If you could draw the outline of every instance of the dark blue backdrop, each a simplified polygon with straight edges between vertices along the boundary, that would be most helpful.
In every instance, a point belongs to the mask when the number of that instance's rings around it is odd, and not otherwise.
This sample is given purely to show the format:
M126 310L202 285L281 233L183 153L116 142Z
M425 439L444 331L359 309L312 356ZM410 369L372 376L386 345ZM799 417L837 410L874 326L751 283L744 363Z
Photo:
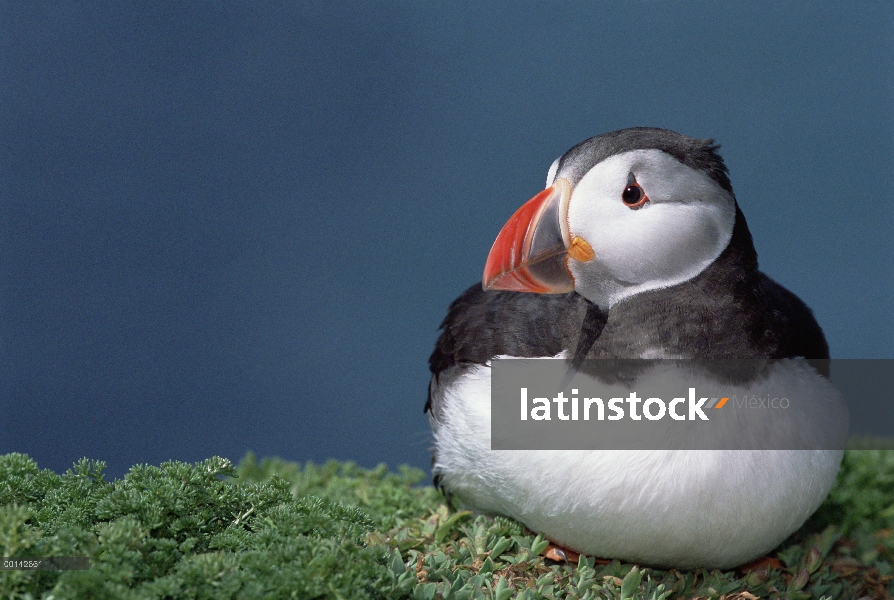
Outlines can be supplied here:
M479 277L495 233L518 205L542 188L547 168L566 148L596 133L636 125L660 126L720 141L765 271L808 301L826 331L834 357L894 357L891 174L894 170L894 4L876 0L823 8L807 3L672 2L484 4L191 2L187 3L19 2L0 4L0 452L25 451L57 471L83 455L108 461L115 476L136 462L195 461L217 453L238 460L247 450L294 459L427 464L428 427L422 413L428 378L426 360L448 302Z

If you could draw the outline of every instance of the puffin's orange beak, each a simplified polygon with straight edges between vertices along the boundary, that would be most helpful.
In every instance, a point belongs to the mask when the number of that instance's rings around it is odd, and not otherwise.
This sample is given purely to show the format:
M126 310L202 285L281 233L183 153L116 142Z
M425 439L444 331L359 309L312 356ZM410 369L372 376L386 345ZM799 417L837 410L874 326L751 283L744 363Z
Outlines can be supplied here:
M569 232L566 215L571 193L571 184L563 177L532 198L516 211L499 233L488 256L483 275L483 286L485 290L502 290L541 293L566 293L574 290L574 281L566 266L566 257L570 249L577 250L583 240L574 245Z

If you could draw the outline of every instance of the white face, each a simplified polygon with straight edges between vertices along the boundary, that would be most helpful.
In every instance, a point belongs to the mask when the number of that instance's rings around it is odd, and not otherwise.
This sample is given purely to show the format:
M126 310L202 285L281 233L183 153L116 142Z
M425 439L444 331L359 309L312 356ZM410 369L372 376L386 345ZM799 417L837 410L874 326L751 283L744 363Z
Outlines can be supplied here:
M581 236L594 250L595 258L587 263L568 258L568 266L575 280L575 289L589 300L604 308L608 308L626 298L641 292L675 285L698 275L720 255L731 239L735 216L734 197L705 175L682 164L666 153L652 148L615 155L596 165L584 176L572 192L568 207L568 226L572 236ZM641 207L631 208L621 198L633 177L648 199Z

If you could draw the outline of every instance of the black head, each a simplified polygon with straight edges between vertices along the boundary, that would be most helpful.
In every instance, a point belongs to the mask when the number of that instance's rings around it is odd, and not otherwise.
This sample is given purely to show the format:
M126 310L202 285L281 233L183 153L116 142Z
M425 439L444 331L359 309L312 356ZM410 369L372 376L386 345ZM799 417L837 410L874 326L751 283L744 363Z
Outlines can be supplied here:
M666 129L643 127L635 127L597 135L578 144L566 152L557 162L551 170L551 179L563 177L569 180L574 187L593 166L611 156L632 150L655 149L665 152L686 166L704 172L722 188L731 193L733 192L726 166L717 151L719 147L712 139L701 139L689 137Z

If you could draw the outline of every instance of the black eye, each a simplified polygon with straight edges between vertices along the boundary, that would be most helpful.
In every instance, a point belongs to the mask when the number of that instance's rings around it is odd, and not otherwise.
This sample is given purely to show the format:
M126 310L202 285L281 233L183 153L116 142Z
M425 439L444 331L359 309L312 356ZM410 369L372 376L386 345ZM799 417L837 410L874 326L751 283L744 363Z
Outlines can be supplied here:
M633 205L638 203L644 195L642 189L636 184L626 186L622 194L622 199L625 204L629 205Z
M643 206L648 200L648 198L632 172L628 173L627 185L622 193L622 200L630 209L637 209Z

